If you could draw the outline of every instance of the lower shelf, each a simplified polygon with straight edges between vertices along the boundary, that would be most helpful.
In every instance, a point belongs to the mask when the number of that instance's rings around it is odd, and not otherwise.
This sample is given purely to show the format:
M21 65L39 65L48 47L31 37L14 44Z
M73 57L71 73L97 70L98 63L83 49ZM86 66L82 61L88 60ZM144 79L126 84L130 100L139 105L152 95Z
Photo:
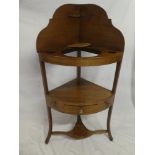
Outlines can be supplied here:
M83 123L81 119L81 117L82 116L78 115L76 124L75 125L73 129L69 131L53 131L49 130L47 137L45 141L45 142L47 145L50 139L51 135L66 135L76 139L81 139L86 138L94 134L106 134L111 141L113 141L113 137L112 137L110 129L105 130L101 129L103 130L91 130L87 129L87 128Z
M58 111L65 113L72 114L78 114L82 115L95 113L103 110L109 107L113 104L113 97L114 97L113 93L109 90L102 87L91 82L80 78L81 79L76 79L69 82L55 89L51 90L47 96L46 95L47 99L48 106L52 107Z

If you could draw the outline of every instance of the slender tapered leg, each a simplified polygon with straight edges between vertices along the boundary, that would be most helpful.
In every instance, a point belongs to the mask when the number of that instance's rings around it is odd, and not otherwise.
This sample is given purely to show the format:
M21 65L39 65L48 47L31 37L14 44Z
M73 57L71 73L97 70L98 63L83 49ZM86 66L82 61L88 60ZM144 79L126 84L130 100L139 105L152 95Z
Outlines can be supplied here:
M118 61L116 65L115 76L114 78L112 91L115 96L118 81L120 70L122 61ZM110 125L111 117L113 106L111 106L108 111L107 126L108 136L111 141L113 141L113 138L111 132ZM113 101L114 103L114 98Z
M47 145L49 141L52 133L52 119L51 108L49 107L47 107L48 117L49 125L49 129L47 137L45 141L45 142Z
M42 77L44 89L45 97L46 99L46 95L48 94L48 87L46 73L45 63L39 60L40 64L40 66ZM49 129L47 137L45 141L45 142L47 145L49 141L52 133L52 118L51 109L50 106L49 108L47 104L48 121L49 121ZM46 105L47 103L47 98L46 100Z
M110 125L111 117L113 106L111 106L108 111L107 125L108 136L111 141L113 141L113 138L111 132Z

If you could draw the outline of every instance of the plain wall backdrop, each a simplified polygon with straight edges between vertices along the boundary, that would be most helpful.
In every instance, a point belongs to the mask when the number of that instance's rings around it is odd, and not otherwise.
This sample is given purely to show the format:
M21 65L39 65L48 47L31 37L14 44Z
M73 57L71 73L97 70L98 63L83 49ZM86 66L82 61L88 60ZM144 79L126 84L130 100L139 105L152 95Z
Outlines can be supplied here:
M55 155L97 155L134 155L134 0L82 0L61 0L57 1L49 0L20 0L20 155L46 155L50 154ZM51 137L51 140L48 145L44 145L44 140L47 134L48 129L48 125L44 95L38 59L36 51L36 39L38 34L43 28L47 26L49 20L52 16L56 8L66 3L94 3L104 8L112 22L114 26L121 30L125 38L125 50L116 96L112 118L111 124L114 142L110 142L104 135L97 135L78 141L62 136L57 136ZM113 64L108 66L90 67L83 67L81 76L93 82L109 88L111 88L114 73L115 65ZM52 89L76 77L75 67L67 67L56 65L46 65L48 76L49 88ZM75 116L60 113L53 110L52 109L54 122L54 129L60 130L69 129L73 126L76 120ZM99 113L82 117L85 124L91 129L105 128L107 111L104 111Z

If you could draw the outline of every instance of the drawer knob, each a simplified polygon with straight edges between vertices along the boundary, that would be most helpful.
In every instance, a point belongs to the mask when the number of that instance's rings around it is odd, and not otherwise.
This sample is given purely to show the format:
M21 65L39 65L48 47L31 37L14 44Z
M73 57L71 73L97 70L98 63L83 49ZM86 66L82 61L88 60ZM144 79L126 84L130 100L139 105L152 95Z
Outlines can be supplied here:
M79 114L82 114L83 113L83 109L80 109Z

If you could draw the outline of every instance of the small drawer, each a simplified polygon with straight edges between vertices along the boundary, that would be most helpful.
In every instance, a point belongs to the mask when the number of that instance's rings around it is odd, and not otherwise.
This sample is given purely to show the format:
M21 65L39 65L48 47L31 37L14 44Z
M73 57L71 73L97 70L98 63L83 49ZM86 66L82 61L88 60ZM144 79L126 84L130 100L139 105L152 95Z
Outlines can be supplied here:
M66 104L62 103L54 103L52 107L56 110L61 112L70 114L85 115L94 113L99 112L111 106L111 104L107 103L103 102L105 103L100 104L84 105L71 105L64 103Z

